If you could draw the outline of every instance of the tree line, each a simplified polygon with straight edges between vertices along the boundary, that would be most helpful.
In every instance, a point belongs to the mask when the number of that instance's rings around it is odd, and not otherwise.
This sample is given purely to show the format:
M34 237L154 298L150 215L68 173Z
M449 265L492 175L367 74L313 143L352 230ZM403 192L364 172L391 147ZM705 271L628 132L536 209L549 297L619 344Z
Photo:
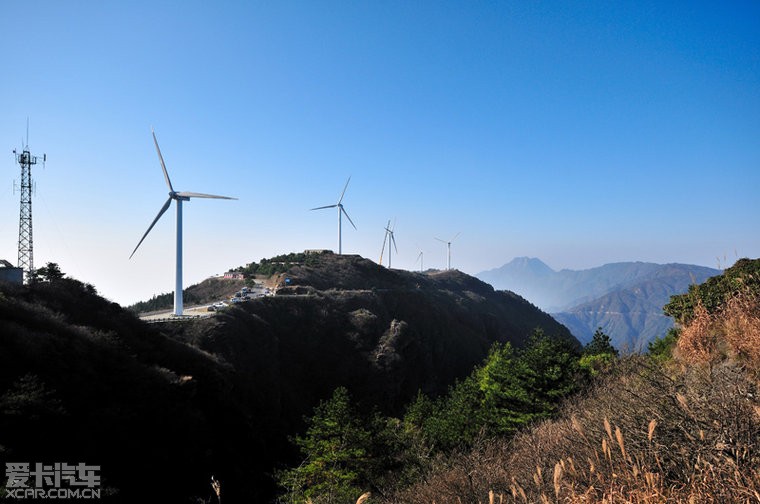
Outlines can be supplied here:
M305 433L292 439L304 458L299 465L279 472L276 479L283 490L282 501L290 503L351 503L366 490L382 495L413 482L427 472L436 456L470 448L481 438L510 436L526 425L552 416L563 399L587 386L593 377L615 361L617 353L608 336L599 329L590 343L580 350L567 340L548 335L536 328L523 348L516 348L508 343L494 343L485 359L464 379L451 386L447 394L434 399L420 392L401 418L384 416L376 410L365 411L344 386L337 388L329 399L322 401L308 420Z

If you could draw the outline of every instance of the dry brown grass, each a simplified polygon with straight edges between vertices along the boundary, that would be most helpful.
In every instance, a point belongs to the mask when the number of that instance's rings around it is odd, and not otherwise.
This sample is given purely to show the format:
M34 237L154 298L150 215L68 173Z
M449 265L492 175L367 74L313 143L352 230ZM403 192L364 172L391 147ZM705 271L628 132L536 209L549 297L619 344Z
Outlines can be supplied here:
M621 360L614 372L599 380L588 394L565 405L558 419L542 423L508 441L503 439L480 441L473 450L440 460L426 480L385 501L406 504L487 503L657 503L666 502L703 503L760 503L760 304L756 298L740 295L727 302L723 309L712 315L698 306L693 321L681 331L675 362L663 365L641 356Z
M730 300L725 308L721 322L724 337L732 351L755 370L760 370L760 300L747 296L739 296Z
M601 383L591 395L566 407L560 419L545 422L509 441L501 440L484 441L473 450L442 461L426 481L395 496L390 502L413 504L432 503L539 502L593 503L608 502L623 503L686 502L705 503L760 502L760 421L757 388L737 366L725 363L710 370L696 369L680 380L647 366L642 358L624 364L628 371Z
M368 501L371 497L371 492L366 492L360 496L357 500L355 504L363 504Z
M614 372L599 380L588 394L565 405L558 419L537 425L511 439L484 440L471 451L440 460L427 480L392 497L387 502L414 504L479 503L627 503L636 504L670 502L697 503L760 503L760 346L760 312L757 300L739 296L728 302L724 309L712 316L700 308L691 324L683 329L675 365L662 366L642 356L622 359Z
M212 474L211 479L211 483L212 489L217 498L217 503L220 504L221 502L221 484Z
M677 354L686 364L710 364L725 358L737 359L755 371L760 370L760 300L755 296L747 294L740 294L728 300L721 310L711 315L700 303L695 307L693 320L687 326L683 327L677 345Z

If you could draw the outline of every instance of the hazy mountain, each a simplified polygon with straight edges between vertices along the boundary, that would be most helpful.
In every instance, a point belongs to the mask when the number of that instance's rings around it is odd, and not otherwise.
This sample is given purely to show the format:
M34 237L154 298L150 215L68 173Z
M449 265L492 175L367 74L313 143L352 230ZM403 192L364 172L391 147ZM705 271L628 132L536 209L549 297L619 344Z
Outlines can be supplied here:
M627 286L657 269L659 265L651 263L634 262L614 263L586 270L571 270L565 269L558 272L553 270L539 259L535 258L519 257L499 268L478 273L476 277L490 284L496 289L507 290L517 293L547 312L559 312L608 293L618 288Z
M514 259L500 268L479 273L476 277L490 284L495 288L501 290L508 290L518 294L545 310L549 307L555 305L559 296L554 290L548 288L557 273L540 260L535 258L521 257Z
M566 326L582 343L589 341L597 327L601 327L611 338L617 348L632 350L646 349L646 343L655 337L663 335L673 324L672 320L663 314L662 308L672 295L684 293L690 284L703 282L710 277L720 274L719 270L694 265L676 264L660 264L637 262L614 263L580 271L568 270L554 271L538 259L530 258L518 258L499 268L475 275L496 288L510 290L521 295L541 308L552 313L555 318Z
M566 312L554 313L554 318L567 327L583 343L590 341L596 328L600 327L610 336L615 347L628 351L639 351L646 350L646 344L654 338L664 335L673 325L673 320L662 312L662 308L673 293L685 292L688 288L688 284L681 289L675 288L669 289L657 281L646 281L633 287L621 289L573 308Z
M590 302L584 303L563 312L552 314L556 319L565 325L582 341L589 341L597 327L602 327L605 332L610 335L613 343L617 348L633 351L645 350L648 342L657 337L663 336L673 325L674 321L663 313L663 307L673 295L685 293L691 284L700 284L709 278L720 274L720 270L690 265L669 264L661 266L632 285L614 291Z

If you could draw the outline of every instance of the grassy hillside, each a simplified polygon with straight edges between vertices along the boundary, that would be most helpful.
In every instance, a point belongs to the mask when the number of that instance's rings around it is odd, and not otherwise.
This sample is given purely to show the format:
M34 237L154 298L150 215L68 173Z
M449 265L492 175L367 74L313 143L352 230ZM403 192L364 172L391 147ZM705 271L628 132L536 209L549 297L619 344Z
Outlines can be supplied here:
M388 503L521 502L610 502L633 503L656 502L760 502L760 292L757 274L760 260L742 260L725 274L694 287L688 295L673 298L667 309L684 322L674 348L660 346L658 356L635 356L618 361L596 379L591 389L568 400L556 418L542 422L512 437L485 438L473 448L434 460L434 468L418 483L377 500Z

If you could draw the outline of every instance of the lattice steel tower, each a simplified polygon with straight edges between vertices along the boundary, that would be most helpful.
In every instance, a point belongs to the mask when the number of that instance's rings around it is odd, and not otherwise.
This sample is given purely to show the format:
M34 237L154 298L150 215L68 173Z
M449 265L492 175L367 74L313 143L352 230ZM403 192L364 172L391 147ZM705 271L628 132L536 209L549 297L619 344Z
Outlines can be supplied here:
M24 273L25 281L28 282L31 274L34 270L33 259L33 238L32 215L32 201L33 185L31 171L31 166L37 164L38 156L31 155L28 144L28 129L27 131L27 144L19 154L14 148L17 161L21 167L20 194L20 212L19 229L18 252L18 262L17 266L22 269ZM42 161L46 162L46 155L43 154Z

